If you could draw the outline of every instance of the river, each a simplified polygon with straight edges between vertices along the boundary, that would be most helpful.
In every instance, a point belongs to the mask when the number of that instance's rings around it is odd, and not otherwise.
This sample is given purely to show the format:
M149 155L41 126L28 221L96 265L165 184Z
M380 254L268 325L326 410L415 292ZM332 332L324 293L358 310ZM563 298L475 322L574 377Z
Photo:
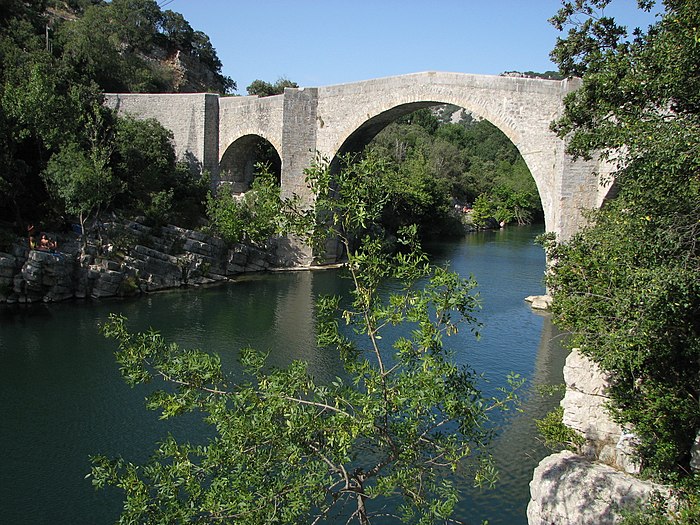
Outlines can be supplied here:
M350 283L331 270L258 275L213 288L185 289L128 300L109 300L0 308L0 450L3 456L0 471L0 522L14 524L110 524L117 519L121 506L120 493L113 489L95 491L86 475L90 471L90 454L119 455L136 462L145 461L157 442L171 432L177 437L195 437L202 431L200 421L190 416L166 423L143 407L144 387L128 388L120 378L113 354L114 344L99 336L97 327L112 311L128 316L131 329L142 330L152 326L181 345L219 352L226 367L234 367L240 348L247 346L269 351L272 364L283 365L298 357L309 362L311 371L318 379L340 375L340 364L332 356L315 348L313 303L318 294L346 292ZM521 392L522 412L509 412L503 420L504 428L493 445L502 480L495 490L470 490L459 505L457 519L477 525L488 518L490 525L524 525L532 469L547 452L538 442L532 419L554 408L559 399L539 395L535 385L562 383L563 352L560 339L547 314L533 312L523 300L524 296L543 293L544 253L532 240L540 229L528 227L476 233L458 241L431 245L435 263L450 261L452 269L477 280L482 306L477 318L484 324L479 342L465 329L449 343L460 360L488 377L487 392L504 384L504 378L511 370L528 379Z

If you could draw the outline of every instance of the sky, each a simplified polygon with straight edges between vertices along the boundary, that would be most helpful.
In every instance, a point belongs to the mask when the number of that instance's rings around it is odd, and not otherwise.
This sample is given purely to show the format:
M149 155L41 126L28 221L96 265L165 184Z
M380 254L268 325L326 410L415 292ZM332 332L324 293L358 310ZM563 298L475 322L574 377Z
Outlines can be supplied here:
M239 94L245 95L247 86L257 79L272 83L283 77L298 83L302 87L317 87L425 71L441 71L497 75L507 71L544 71L557 69L548 56L559 34L547 21L559 8L561 0L183 0L157 0L162 10L169 9L181 13L193 28L208 35L223 64L223 73L237 82ZM651 16L637 11L635 0L616 0L608 12L631 26L644 25L654 20Z

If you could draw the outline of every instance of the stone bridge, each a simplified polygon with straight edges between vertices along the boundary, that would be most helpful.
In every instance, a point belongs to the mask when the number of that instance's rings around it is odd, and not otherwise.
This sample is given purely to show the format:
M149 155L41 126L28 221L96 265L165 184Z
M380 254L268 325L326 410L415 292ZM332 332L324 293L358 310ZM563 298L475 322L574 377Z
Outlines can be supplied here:
M549 124L562 113L563 97L578 86L578 81L561 81L437 72L419 73L316 88L285 89L284 94L270 97L221 97L215 94L107 94L106 99L109 106L140 118L154 117L173 132L176 152L200 168L209 170L216 180L230 180L242 191L251 180L256 149L261 143L273 146L281 160L281 187L284 195L298 194L309 199L303 172L317 152L329 159L346 152L359 150L387 125L400 117L418 109L446 103L462 107L478 118L486 119L499 128L518 148L535 180L543 206L546 230L554 232L562 239L568 238L583 222L581 210L601 206L607 190L598 183L605 168L596 162L573 161L565 152L565 144L550 131Z

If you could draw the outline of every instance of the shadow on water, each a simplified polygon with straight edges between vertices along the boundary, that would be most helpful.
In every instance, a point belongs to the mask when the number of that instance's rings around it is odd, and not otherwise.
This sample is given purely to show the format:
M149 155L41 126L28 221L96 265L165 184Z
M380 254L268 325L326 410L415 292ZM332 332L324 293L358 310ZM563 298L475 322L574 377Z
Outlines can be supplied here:
M345 294L350 284L332 271L317 273L306 272L258 276L220 287L156 294L135 300L37 305L27 308L0 308L0 447L5 455L0 473L0 515L5 523L57 524L106 524L115 522L121 508L120 494L117 490L94 491L86 477L90 454L119 455L137 463L146 460L156 443L170 432L179 438L197 439L207 432L197 415L164 422L143 407L147 387L128 388L121 379L113 355L116 346L99 335L98 327L112 311L127 316L131 330L159 329L168 340L220 354L225 367L235 373L241 348L251 347L270 352L270 366L286 366L293 358L308 361L310 372L322 382L343 373L335 354L315 347L313 302L319 294ZM540 398L532 392L535 384L561 382L563 355L548 317L533 314L522 298L543 291L544 254L531 243L536 231L527 228L473 235L457 243L441 243L432 247L437 262L450 260L453 270L477 278L483 307L478 316L484 324L479 342L466 329L451 343L459 361L487 374L487 390L499 387L511 369L529 380L523 394L523 412L508 414L505 429L494 445L501 473L501 483L495 491L471 491L459 507L458 518L468 523L524 524L531 468L546 454L537 445L531 419L543 415L557 400Z

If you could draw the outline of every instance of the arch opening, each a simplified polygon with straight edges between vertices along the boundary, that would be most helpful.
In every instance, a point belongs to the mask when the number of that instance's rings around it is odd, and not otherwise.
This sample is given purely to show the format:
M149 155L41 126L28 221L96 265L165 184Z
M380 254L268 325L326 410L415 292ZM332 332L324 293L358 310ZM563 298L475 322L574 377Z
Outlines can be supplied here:
M254 179L258 172L256 165L261 164L266 165L269 171L276 179L279 185L281 178L281 157L273 145L261 136L251 134L239 138L228 147L222 156L219 166L219 176L220 182L230 185L231 189L234 193L243 193L249 190Z
M348 153L356 153L362 151L372 140L379 133L390 124L421 109L436 107L441 104L437 102L418 102L400 105L383 112L367 120L351 134L344 142L334 157L341 156Z
M436 222L448 222L456 214L470 213L469 218L459 217L462 222L471 220L471 213L479 206L479 213L490 213L493 217L489 223L493 228L510 223L520 224L543 221L544 215L541 193L529 167L515 143L496 125L486 119L476 116L464 107L433 101L422 101L398 105L370 118L349 134L331 160L331 169L339 170L341 157L349 153L358 153L370 149L391 160L399 174L398 195L405 191L406 201L396 203L398 209L391 209L389 220L397 219L392 229L401 226L399 218L401 214L430 223L433 212ZM441 200L439 210L422 209L430 202L437 203L437 196L440 191L447 194L451 214L445 210L445 198ZM447 234L435 224L435 234ZM428 172L433 179L433 183L425 182Z

